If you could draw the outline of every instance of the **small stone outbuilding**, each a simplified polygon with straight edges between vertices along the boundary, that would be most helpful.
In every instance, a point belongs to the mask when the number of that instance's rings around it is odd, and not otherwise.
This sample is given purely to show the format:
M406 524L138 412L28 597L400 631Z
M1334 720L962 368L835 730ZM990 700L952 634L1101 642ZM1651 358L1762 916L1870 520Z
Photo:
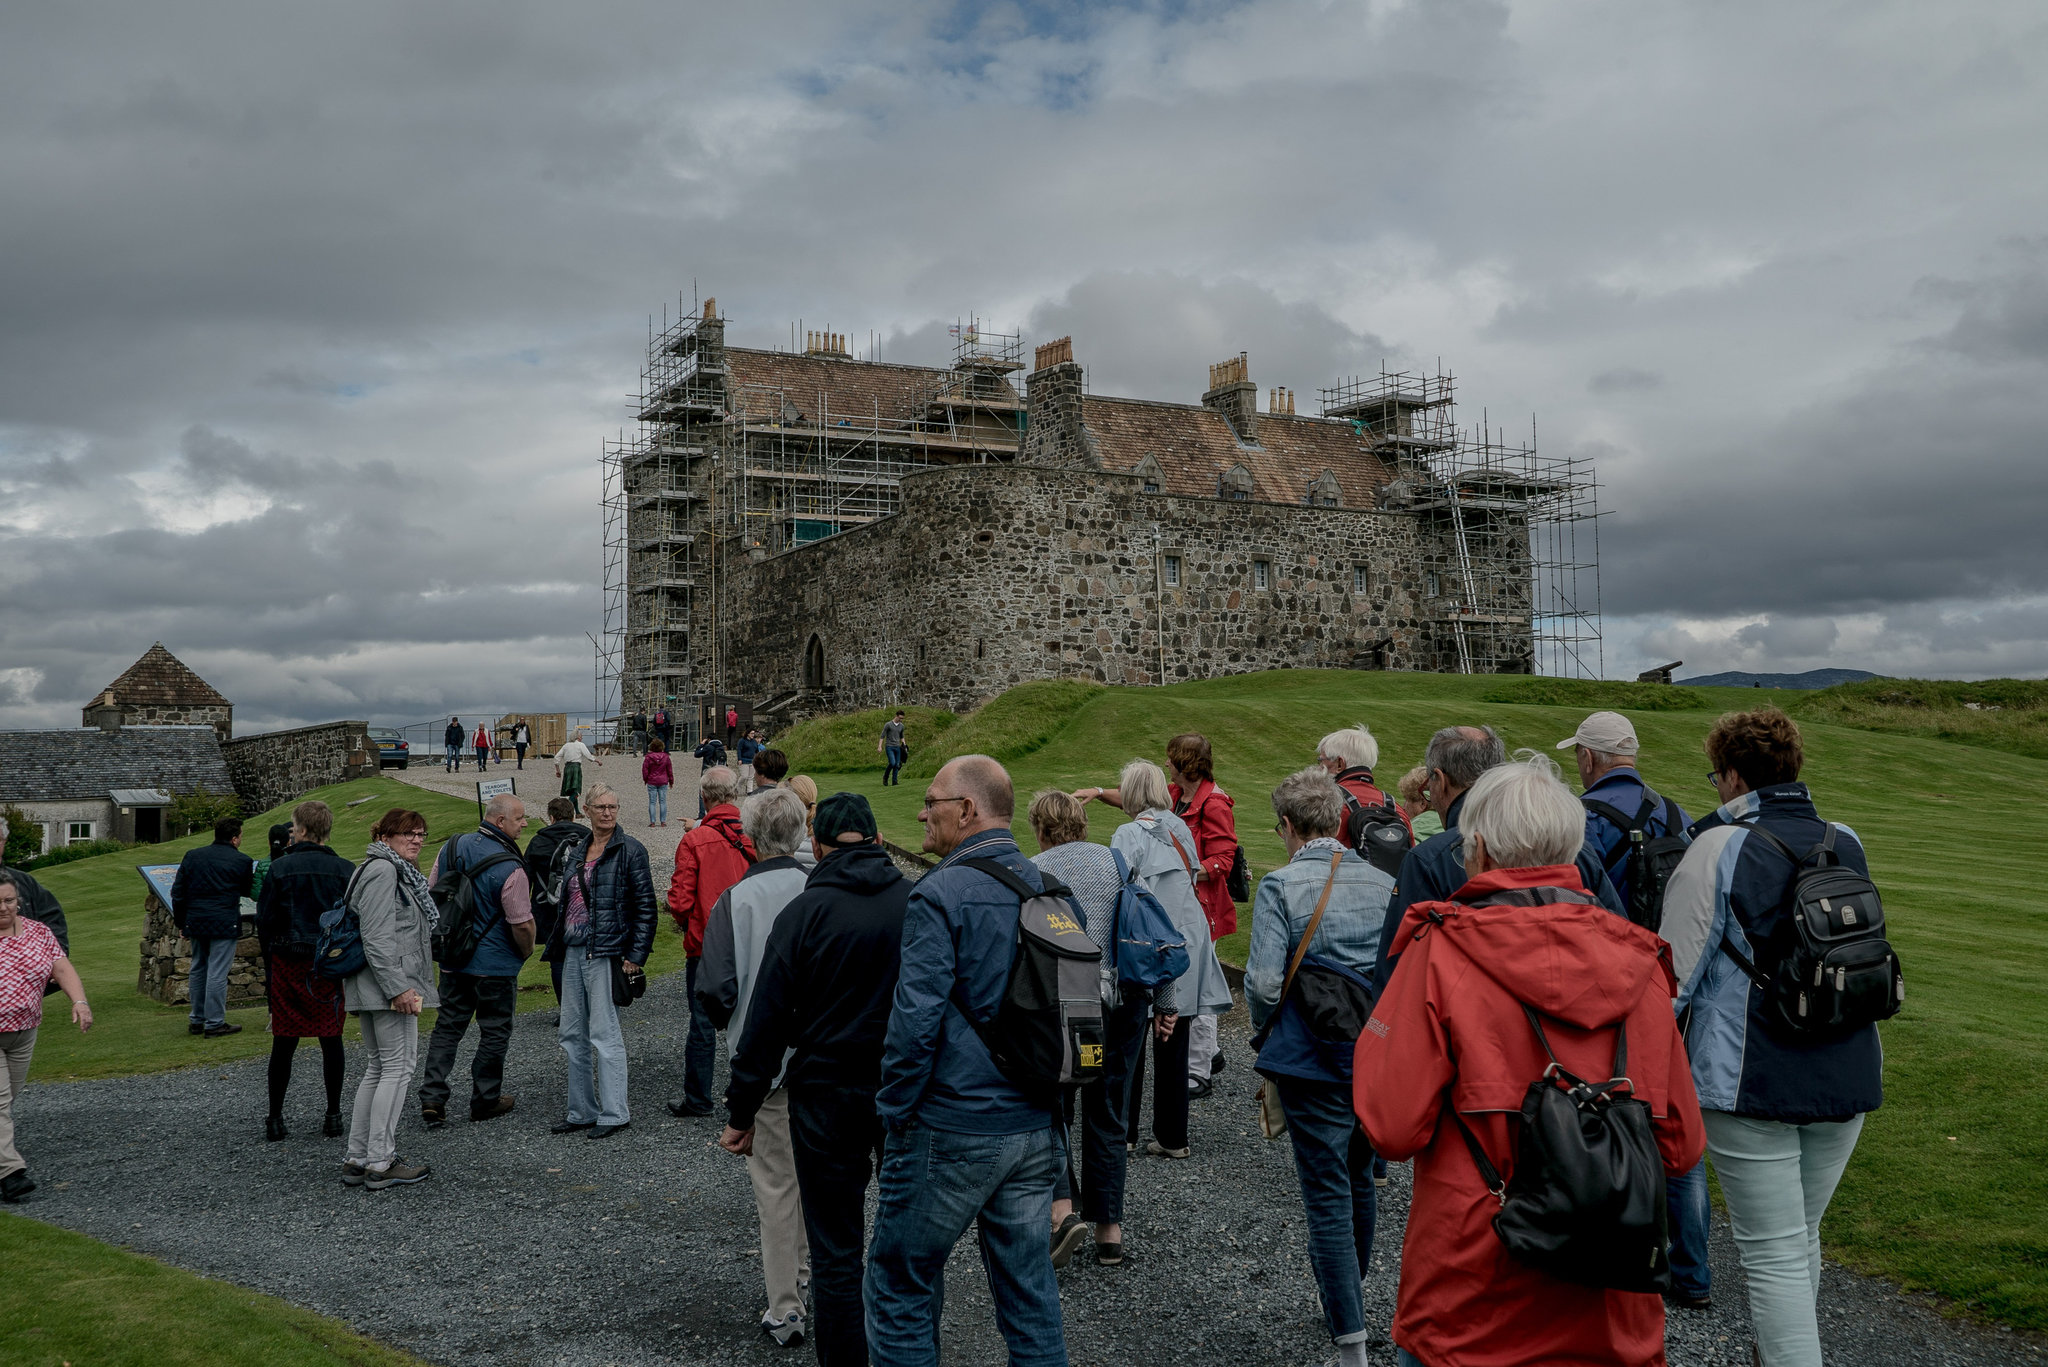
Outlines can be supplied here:
M83 708L82 723L87 726L105 725L111 713L123 725L205 725L213 728L222 742L232 735L232 703L158 642Z

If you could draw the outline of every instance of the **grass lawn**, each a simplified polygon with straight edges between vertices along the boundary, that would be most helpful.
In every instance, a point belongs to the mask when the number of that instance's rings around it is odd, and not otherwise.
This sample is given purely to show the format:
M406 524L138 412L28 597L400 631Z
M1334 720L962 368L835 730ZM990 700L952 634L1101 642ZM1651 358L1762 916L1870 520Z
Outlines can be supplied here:
M163 1006L136 989L146 890L136 866L176 862L186 850L212 839L209 834L61 864L33 875L60 898L67 915L73 957L96 1015L93 1031L83 1037L70 1025L64 998L47 998L45 1022L37 1044L31 1079L43 1081L104 1077L217 1062L268 1053L267 1010L261 1003L229 1010L227 1019L244 1026L243 1034L212 1040L187 1034L187 1008ZM315 790L305 796L327 801L337 815L329 844L345 857L359 861L376 820L394 805L421 812L431 833L420 862L428 868L446 838L476 828L477 804L384 778L372 778ZM552 1004L547 968L535 953L522 975L522 1010ZM267 850L268 825L289 818L290 804L247 821L243 848L256 856ZM665 932L657 935L648 971L659 974L682 965L680 936ZM431 1029L432 1011L423 1016L422 1029ZM529 836L545 823L536 820L527 827ZM346 1033L352 1041L357 1033L352 1019Z
M1867 843L1909 982L1905 1012L1885 1027L1887 1104L1872 1116L1823 1229L1831 1255L2021 1328L2048 1330L2048 1087L2048 930L2031 839L2048 826L2048 762L2003 749L1805 721L1809 781L1824 814L1853 826ZM825 793L841 788L867 793L889 838L915 848L922 841L915 817L925 782L944 756L978 748L1006 760L1019 786L1019 833L1032 850L1021 810L1036 789L1114 783L1121 762L1138 754L1159 760L1171 734L1198 729L1212 738L1220 784L1236 797L1239 833L1256 874L1284 858L1266 796L1280 777L1312 761L1317 738L1340 725L1366 721L1381 741L1380 777L1388 783L1421 758L1429 733L1446 723L1491 723L1511 746L1551 751L1599 698L1564 706L1494 700L1519 695L1548 699L1547 681L1325 671L1282 671L1146 689L1029 684L940 732L909 731L914 758L901 787L882 788L880 763L856 772L826 771L807 755L871 754L818 722L782 739L796 772L813 771ZM1801 698L1775 690L1701 688L1698 710L1630 711L1642 741L1644 776L1697 816L1713 804L1700 742L1717 712ZM1095 806L1093 838L1106 841L1121 814Z
M0 1213L0 1363L98 1367L407 1367L421 1360L371 1341L336 1321L228 1283L205 1278L26 1217Z

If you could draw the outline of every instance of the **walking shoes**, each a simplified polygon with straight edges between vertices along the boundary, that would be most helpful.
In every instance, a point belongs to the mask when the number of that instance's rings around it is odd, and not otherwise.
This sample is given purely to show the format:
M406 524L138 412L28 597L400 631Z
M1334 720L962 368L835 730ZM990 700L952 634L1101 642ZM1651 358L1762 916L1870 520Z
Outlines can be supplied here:
M393 1186L415 1184L423 1180L429 1175L430 1169L427 1164L409 1164L395 1157L388 1166L380 1170L366 1170L363 1183L368 1190L383 1190Z

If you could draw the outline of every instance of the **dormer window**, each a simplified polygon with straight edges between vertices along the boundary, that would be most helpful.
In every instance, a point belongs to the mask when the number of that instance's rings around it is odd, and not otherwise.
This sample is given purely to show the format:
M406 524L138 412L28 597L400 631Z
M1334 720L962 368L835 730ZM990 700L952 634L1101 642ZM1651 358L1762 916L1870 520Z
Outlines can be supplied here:
M1228 501L1249 501L1253 495L1254 481L1247 468L1240 463L1223 472L1219 478L1219 496Z
M1341 498L1341 489L1332 470L1325 469L1317 478L1309 483L1305 500L1310 506L1335 507L1340 506Z
M1157 494L1162 492L1164 482L1163 469L1155 453L1148 453L1132 468L1132 473L1142 481L1142 491L1147 494Z

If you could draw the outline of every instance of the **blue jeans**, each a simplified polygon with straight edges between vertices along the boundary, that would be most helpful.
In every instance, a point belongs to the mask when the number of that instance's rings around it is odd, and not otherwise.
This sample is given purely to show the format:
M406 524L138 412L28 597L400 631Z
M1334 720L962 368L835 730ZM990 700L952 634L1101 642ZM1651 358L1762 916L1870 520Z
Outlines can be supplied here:
M649 813L649 825L665 824L667 817L667 805L668 785L649 785L647 789Z
M1711 1283L1708 1250L1710 1222L1710 1199L1704 1159L1686 1174L1667 1179L1667 1212L1669 1227L1669 1258L1675 1291L1684 1296L1702 1299L1709 1298Z
M459 770L460 757L461 753L459 745L445 745L445 767L451 771Z
M702 956L686 959L686 991L690 1014L685 1044L684 1102L691 1108L701 1110L712 1105L711 1088L716 1058L716 1030L698 999L696 987Z
M1376 1213L1376 1195L1371 1179L1373 1151L1353 1112L1350 1086L1280 1077L1278 1082L1306 1210L1310 1257L1329 1333L1340 1344L1367 1338L1361 1281L1369 1265Z
M558 1040L568 1060L567 1121L578 1124L622 1125L629 1121L627 1059L618 1009L612 998L613 959L589 957L585 945L565 948Z
M1128 1154L1126 1137L1130 1124L1133 1074L1150 1026L1148 1003L1134 991L1130 1000L1117 1007L1104 1009L1105 1058L1102 1079L1078 1088L1083 1127L1079 1181L1081 1217L1090 1223L1122 1223ZM1071 1153L1074 1089L1069 1089L1065 1103L1066 1124L1058 1132L1062 1153L1054 1191L1055 1200L1075 1200L1076 1177Z
M191 968L188 989L191 1021L208 1029L225 1024L225 1001L227 981L235 955L237 937L223 937L195 937L191 939Z
M975 1224L998 1323L1008 1345L1010 1367L1065 1367L1067 1362L1056 1275L1046 1251L1053 1183L1060 1162L1056 1137L1051 1127L1022 1134L990 1136L941 1131L914 1121L908 1129L888 1135L879 1184L879 1202L864 1283L866 1324L870 1352L879 1367L937 1367L944 1266L954 1246L970 1224Z
M903 747L889 746L885 747L886 767L884 779L884 785L894 785L900 783L899 773L907 758L907 750Z

